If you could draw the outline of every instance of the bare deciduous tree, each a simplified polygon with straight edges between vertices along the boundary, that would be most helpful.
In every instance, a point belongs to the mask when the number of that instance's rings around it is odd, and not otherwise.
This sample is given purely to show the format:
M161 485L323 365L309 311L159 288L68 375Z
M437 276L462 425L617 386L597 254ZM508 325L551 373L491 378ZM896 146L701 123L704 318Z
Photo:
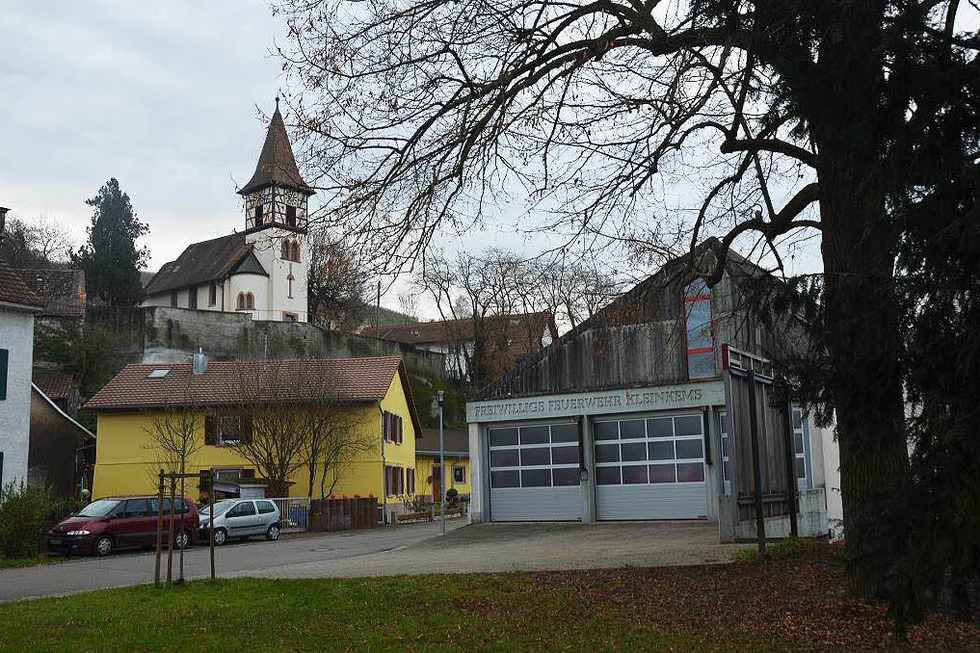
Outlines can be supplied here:
M377 438L363 428L365 421L363 413L365 408L345 403L339 400L324 402L306 407L300 423L305 433L303 455L308 474L308 496L314 496L314 485L319 478L319 498L328 497L346 475L350 464L359 456L378 446Z
M320 479L321 496L326 496L343 478L347 465L360 454L377 445L377 438L364 428L363 406L352 405L337 394L337 379L304 367L278 360L242 361L238 375L239 401L228 418L240 420L240 430L234 445L237 451L261 473L276 496L288 496L290 481L304 470L308 473L307 496L314 496L315 480Z
M353 330L362 323L368 312L366 301L368 278L368 266L363 262L354 245L346 243L343 238L333 236L326 227L313 225L310 229L307 239L308 285L308 306L313 321L327 328L347 330Z
M56 220L42 216L28 222L17 218L11 218L6 222L5 236L0 244L0 257L14 268L44 268L65 264L73 244L72 240L63 224Z
M894 272L897 247L908 211L948 189L973 183L978 169L980 97L980 7L974 0L901 0L818 2L747 0L561 3L550 0L411 0L366 4L337 0L281 0L291 41L283 53L297 93L292 101L307 132L306 153L321 164L319 183L336 195L337 216L397 265L415 259L439 229L463 229L485 218L487 201L521 193L556 217L545 230L621 240L653 253L718 234L724 248L713 269L700 271L713 283L724 271L725 251L742 238L755 237L781 266L780 243L795 233L820 230L824 277L821 293L823 388L814 398L836 410L851 588L861 593L893 595L889 577L905 543L894 493L906 485L909 470L901 375L901 344ZM691 197L686 214L668 210L666 185L673 195Z

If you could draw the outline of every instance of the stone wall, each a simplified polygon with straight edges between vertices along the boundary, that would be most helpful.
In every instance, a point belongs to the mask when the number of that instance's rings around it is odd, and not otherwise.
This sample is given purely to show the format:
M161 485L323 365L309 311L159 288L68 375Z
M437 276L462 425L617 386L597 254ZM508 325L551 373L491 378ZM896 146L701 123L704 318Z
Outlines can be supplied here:
M129 362L171 362L187 360L187 355L202 349L212 360L229 360L237 358L339 358L402 355L409 369L431 378L445 379L445 358L443 354L422 350L409 345L337 331L326 330L310 324L252 320L248 314L214 312L156 306L121 309L116 308L90 312L89 321L114 326Z

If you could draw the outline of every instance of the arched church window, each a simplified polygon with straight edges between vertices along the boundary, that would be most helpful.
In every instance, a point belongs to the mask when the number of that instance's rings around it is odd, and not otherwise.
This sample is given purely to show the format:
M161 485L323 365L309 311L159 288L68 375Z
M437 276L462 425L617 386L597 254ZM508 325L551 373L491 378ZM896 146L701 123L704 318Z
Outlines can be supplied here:
M284 260L290 260L291 254L291 248L289 239L284 239L281 244L281 258Z
M244 293L240 292L237 296L236 308L239 310L242 310L246 308L246 302Z
M250 310L255 308L255 301L253 293L248 292L246 296L246 308Z
M291 248L291 260L295 262L300 262L300 246L298 241L293 240Z

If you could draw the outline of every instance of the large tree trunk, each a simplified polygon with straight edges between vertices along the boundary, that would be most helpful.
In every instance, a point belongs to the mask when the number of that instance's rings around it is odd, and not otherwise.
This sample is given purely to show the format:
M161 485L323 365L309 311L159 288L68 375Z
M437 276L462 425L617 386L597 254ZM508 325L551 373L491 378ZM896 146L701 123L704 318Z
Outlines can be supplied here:
M822 203L825 280L826 340L831 363L830 394L836 413L840 453L845 535L848 555L848 582L850 591L866 596L878 593L878 582L901 549L900 496L908 475L908 455L905 435L899 347L898 315L892 276L894 249L880 194L865 188L867 177L850 176L843 165L831 199Z
M836 24L829 24L821 42L817 71L811 83L809 103L818 153L817 171L821 197L822 249L825 277L826 342L831 365L828 387L835 411L840 450L845 539L848 556L847 577L850 592L865 596L882 595L887 572L902 550L899 498L908 478L909 463L905 433L900 356L899 316L893 275L898 231L887 212L888 174L884 162L894 118L881 93L883 69L880 26L882 7L878 2L840 0L836 5Z

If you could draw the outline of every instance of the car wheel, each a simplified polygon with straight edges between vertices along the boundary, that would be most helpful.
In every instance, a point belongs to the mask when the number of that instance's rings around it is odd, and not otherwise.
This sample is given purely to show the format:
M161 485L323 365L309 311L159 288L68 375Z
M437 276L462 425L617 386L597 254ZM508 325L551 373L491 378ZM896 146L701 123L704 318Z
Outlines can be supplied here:
M112 552L114 545L112 538L106 534L97 538L93 546L93 555L100 557L108 556Z
M266 535L266 539L270 541L275 541L279 538L280 534L280 528L278 524L272 524L268 529Z
M186 548L190 542L189 534L185 531L182 530L174 535L174 544L175 548L180 549Z
M227 531L223 528L217 528L214 533L214 544L217 546L221 546L226 542L227 538Z

